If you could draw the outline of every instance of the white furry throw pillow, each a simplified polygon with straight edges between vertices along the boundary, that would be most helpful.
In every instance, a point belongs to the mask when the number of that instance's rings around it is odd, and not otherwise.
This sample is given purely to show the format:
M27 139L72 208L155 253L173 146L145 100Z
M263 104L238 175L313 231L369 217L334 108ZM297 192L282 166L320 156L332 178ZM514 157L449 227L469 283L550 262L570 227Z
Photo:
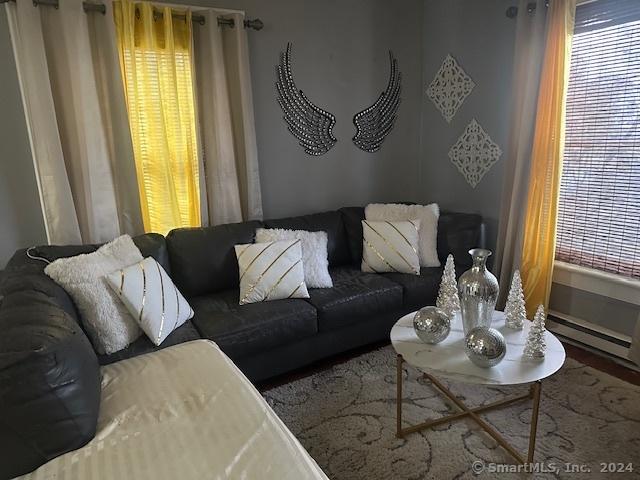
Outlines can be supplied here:
M135 320L113 290L109 287L106 279L107 275L143 260L141 253L128 235L124 235L102 246L96 252L55 260L44 269L46 274L65 289L74 301L79 311L82 323L97 352L101 354L110 354L124 348L139 337L142 331Z
M260 228L256 230L256 243L272 242L282 240L301 240L302 247L303 265L305 282L308 288L331 288L333 285L331 277L328 270L328 236L326 232L311 232L302 230L268 229Z
M439 216L439 208L437 203L426 205L382 204L369 204L365 209L365 219L375 221L392 221L420 220L419 239L419 255L421 267L437 267L441 265L437 253L437 232Z

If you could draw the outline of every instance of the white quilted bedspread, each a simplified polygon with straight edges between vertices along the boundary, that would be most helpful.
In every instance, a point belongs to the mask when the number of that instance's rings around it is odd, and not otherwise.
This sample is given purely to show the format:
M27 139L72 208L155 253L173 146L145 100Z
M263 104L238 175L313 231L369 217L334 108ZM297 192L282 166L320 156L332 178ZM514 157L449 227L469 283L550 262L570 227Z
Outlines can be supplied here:
M212 341L197 340L103 367L102 401L97 433L94 439L84 447L56 458L23 478L33 479L198 480L212 479L281 480L328 479L323 472L272 410L253 386Z

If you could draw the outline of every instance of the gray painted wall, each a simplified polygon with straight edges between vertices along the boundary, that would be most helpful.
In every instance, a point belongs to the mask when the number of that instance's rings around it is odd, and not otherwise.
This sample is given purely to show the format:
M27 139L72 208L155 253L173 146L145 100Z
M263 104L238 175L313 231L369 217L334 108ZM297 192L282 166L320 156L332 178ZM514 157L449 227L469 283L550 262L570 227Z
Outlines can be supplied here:
M0 271L16 249L30 245L46 243L46 238L28 137L9 32L4 8L0 8L0 82L0 181Z
M486 219L488 247L494 249L505 155L497 162L475 189L471 188L448 159L447 151L474 117L505 152L507 148L510 90L515 22L503 14L514 0L398 0L325 0L177 0L182 3L245 10L250 18L259 17L266 23L263 31L249 33L254 101L265 215L271 217L300 214L375 201L413 200L439 203L443 209L478 212ZM4 9L0 9L0 137L0 269L16 248L46 241L15 67ZM287 41L294 42L293 66L296 82L314 102L336 115L338 144L327 154L317 158L306 156L286 129L274 96L274 66ZM397 125L378 154L368 154L357 149L350 140L354 133L352 115L373 102L386 84L388 72L387 49L395 51L403 76L403 100ZM477 85L449 125L423 92L448 52L453 54ZM637 308L586 298L584 292L553 288L551 307L629 334Z
M372 201L415 200L418 186L418 168L421 74L421 0L353 0L347 1L281 0L268 2L257 0L182 0L184 4L213 6L246 11L250 17L261 17L266 27L260 32L250 31L250 52L257 135L265 217L276 217L321 211L347 205L362 205ZM4 9L0 16L1 94L3 113L0 128L2 155L0 162L0 268L17 247L46 242L44 233L28 140ZM339 141L328 154L317 158L306 155L286 129L274 92L274 67L278 61L278 55L288 41L293 43L293 66L296 83L313 101L338 117L334 133ZM362 152L351 143L353 114L374 102L385 87L388 77L388 49L394 50L403 74L403 100L397 125L380 152L373 154Z
M508 159L504 154L473 190L448 158L448 152L471 119L475 118L496 143L506 152L509 128L511 86L516 22L504 16L506 9L517 2L510 0L479 1L475 0L425 0L423 31L423 86L429 85L447 53L451 53L477 85L448 125L425 93L422 98L422 132L420 156L420 183L418 195L421 202L437 201L442 208L481 213L487 225L487 240L489 248L495 249L498 219L500 210L503 168ZM640 307L565 286L553 284L549 308L630 336L640 316Z
M280 0L276 1L248 0L182 0L182 3L244 10L250 18L260 17L266 26L259 32L249 31L252 76L260 170L265 217L274 217L315 212L347 205L363 205L372 201L414 200L416 196L420 128L421 52L422 0L404 0L391 2L387 0ZM326 154L317 158L306 155L286 129L280 108L276 103L274 85L279 52L285 48L287 41L293 44L293 73L297 85L315 103L333 113L338 121L333 131L339 142ZM396 54L403 77L403 100L396 126L378 154L365 153L354 146L351 139L355 132L352 120L354 114L373 103L386 85L389 73L388 54L389 48Z
M423 58L422 131L420 158L420 183L418 195L421 202L437 201L443 209L481 213L487 225L487 242L490 249L494 250L500 206L503 166L507 160L504 154L474 189L466 181L449 159L448 151L474 117L504 153L507 146L515 21L505 17L505 10L515 2L508 0L477 1L463 0L425 0L423 26ZM448 52L452 55L477 85L449 124L445 120L424 91L430 83Z

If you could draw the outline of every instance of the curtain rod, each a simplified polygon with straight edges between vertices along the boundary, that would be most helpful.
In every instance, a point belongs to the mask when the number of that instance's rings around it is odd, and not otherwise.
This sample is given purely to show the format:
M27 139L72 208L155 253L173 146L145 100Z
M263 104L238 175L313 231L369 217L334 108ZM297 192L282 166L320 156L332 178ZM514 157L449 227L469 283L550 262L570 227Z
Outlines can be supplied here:
M517 6L512 6L507 8L505 15L509 18L514 19L518 14L518 10L519 10ZM531 14L535 13L537 7L536 2L529 2L527 5L527 13ZM549 0L545 0L545 7L549 7Z
M103 4L87 2L83 2L83 8L86 13L95 12L103 14L106 14L106 6ZM259 19L244 19L244 27L256 30L261 30L265 24ZM34 6L42 5L47 6L52 6L57 9L60 6L58 0L32 0ZM235 28L235 20L231 18L227 18L220 16L217 19L217 24L222 27L227 26L231 28ZM197 14L192 14L192 22L202 25L205 25L205 17ZM180 19L186 19L186 14L172 13L172 16ZM162 12L154 12L154 18L162 18ZM9 1L15 2L16 0L0 0L0 3L6 3Z

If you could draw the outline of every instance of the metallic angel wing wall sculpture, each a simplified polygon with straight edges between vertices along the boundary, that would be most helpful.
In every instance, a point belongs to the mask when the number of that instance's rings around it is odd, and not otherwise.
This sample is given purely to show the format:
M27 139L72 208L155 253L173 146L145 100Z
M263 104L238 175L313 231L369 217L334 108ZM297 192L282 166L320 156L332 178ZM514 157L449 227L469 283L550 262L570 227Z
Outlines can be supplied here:
M397 61L394 57L392 51L389 52L390 64L390 76L386 90L382 92L374 104L362 111L356 114L353 118L353 122L356 127L356 133L352 140L355 145L362 150L372 153L376 152L380 149L385 138L393 128L395 123L396 117L400 102L401 84L401 74L398 70L397 65Z
M320 108L311 102L302 91L297 88L291 73L291 44L287 43L286 53L280 53L280 62L276 69L277 80L276 85L278 96L277 100L284 113L284 119L291 133L299 142L307 154L316 156L323 155L333 147L338 140L333 136L332 130L336 122L334 115Z

